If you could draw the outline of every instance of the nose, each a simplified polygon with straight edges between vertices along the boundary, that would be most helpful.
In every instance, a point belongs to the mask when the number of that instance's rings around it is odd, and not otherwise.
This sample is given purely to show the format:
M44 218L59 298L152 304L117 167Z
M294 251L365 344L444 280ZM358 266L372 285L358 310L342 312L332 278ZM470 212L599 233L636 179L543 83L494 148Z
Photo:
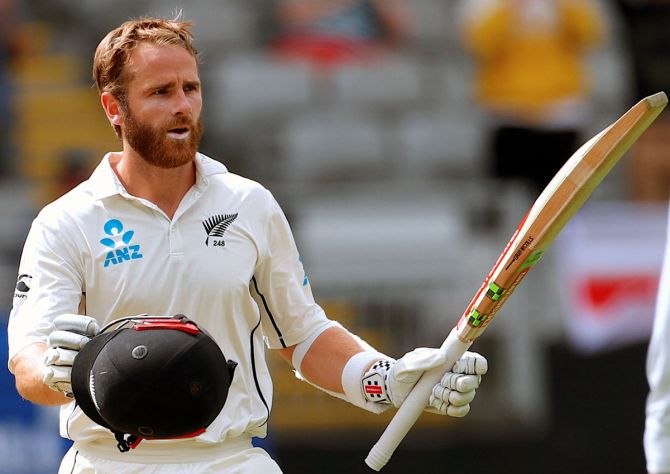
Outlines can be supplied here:
M192 105L187 96L183 90L177 90L174 96L173 103L173 115L182 115L184 114L189 115L192 111Z

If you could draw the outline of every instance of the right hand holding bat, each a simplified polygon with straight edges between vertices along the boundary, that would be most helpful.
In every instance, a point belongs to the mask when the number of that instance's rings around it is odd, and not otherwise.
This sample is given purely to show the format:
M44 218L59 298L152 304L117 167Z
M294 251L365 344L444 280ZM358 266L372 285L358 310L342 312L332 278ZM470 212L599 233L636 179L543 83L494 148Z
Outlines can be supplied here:
M44 366L42 373L42 381L53 390L65 393L68 397L72 394L71 382L71 374L74 358L87 342L101 330L95 319L88 316L71 314L65 314L55 318L54 323L56 330L49 335L48 342L48 347L45 353Z
M381 360L373 364L363 378L363 389L366 399L372 402L392 404L396 407L400 407L424 372L444 364L444 352L439 349L419 348L406 354L400 360ZM460 417L466 416L470 409L470 403L474 398L481 381L481 376L487 372L488 366L487 360L476 352L465 352L461 359L456 362L450 370L446 370L439 383L435 385L429 400L426 400L426 411L438 414Z

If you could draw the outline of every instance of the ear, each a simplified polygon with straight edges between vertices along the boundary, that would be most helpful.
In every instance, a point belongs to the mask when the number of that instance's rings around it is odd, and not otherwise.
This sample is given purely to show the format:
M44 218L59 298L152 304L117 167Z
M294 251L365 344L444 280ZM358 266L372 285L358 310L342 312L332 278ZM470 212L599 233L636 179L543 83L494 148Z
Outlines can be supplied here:
M104 110L106 114L108 119L113 126L119 126L123 125L124 121L124 115L120 104L118 100L114 95L109 92L103 92L101 95L101 103Z

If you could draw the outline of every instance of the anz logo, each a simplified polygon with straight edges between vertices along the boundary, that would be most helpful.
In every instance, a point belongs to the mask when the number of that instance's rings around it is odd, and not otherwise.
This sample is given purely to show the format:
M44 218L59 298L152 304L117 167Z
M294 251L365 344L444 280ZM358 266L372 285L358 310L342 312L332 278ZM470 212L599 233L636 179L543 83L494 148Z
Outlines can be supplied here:
M124 232L124 227L121 221L117 219L110 219L105 224L103 229L107 237L101 238L100 243L112 250L107 251L104 263L105 268L111 265L116 265L121 264L126 261L134 260L144 258L140 251L140 244L130 244L134 235L134 231L130 230Z

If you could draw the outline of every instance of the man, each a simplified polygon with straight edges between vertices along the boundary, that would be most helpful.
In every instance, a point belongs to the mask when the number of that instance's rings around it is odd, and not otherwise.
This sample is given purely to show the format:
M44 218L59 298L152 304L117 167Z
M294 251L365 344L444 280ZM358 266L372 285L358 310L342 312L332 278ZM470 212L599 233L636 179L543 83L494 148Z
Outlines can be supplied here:
M223 165L197 152L203 129L200 119L202 101L197 59L188 22L144 19L125 23L105 36L95 52L93 72L105 113L124 146L121 152L108 153L88 181L43 209L33 223L24 249L10 322L10 366L21 396L38 404L61 405L61 434L75 442L63 460L60 472L180 472L275 473L281 470L265 451L251 446L251 437L264 437L271 406L272 388L262 344L277 350L309 383L365 409L379 413L392 405L399 406L423 371L443 363L440 350L416 349L397 361L379 353L326 316L313 299L287 220L271 194L258 184L228 172ZM195 438L172 440L148 440L126 453L119 453L109 431L91 421L64 393L69 393L71 366L79 348L105 324L120 317L139 314L168 315L182 313L206 329L227 356L238 363L224 408L205 433ZM427 404L428 410L464 417L486 366L485 358L469 352L453 368L464 376L447 372ZM80 314L86 329L75 335L63 321L74 314ZM381 379L381 393L366 393L363 388L364 377Z
M655 474L670 473L670 377L668 341L670 337L670 298L666 290L670 284L670 219L666 235L666 243L663 266L659 283L653 327L647 354L646 374L650 389L646 403L646 415L643 441L648 473Z
M477 100L488 115L490 125L489 163L491 176L495 178L522 180L534 195L539 195L564 163L581 144L581 136L589 121L589 107L588 70L585 66L586 54L602 40L604 24L601 11L593 0L465 0L459 3L462 42L474 61L477 69L475 81Z

